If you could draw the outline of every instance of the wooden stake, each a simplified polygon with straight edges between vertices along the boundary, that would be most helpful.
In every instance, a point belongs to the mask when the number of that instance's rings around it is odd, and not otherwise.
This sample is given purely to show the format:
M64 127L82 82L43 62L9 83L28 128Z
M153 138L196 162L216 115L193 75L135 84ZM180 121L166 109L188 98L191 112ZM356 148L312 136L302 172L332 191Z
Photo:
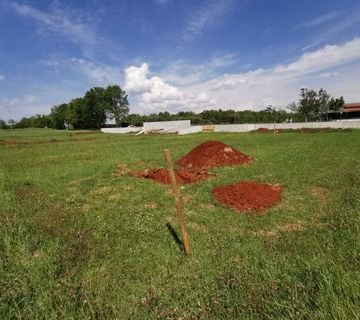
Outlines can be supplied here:
M181 198L179 189L176 180L171 154L169 149L165 149L164 152L166 161L167 161L169 175L172 187L173 194L175 199L176 207L179 221L181 228L185 252L186 255L190 255L190 246L187 231L185 219L181 202Z

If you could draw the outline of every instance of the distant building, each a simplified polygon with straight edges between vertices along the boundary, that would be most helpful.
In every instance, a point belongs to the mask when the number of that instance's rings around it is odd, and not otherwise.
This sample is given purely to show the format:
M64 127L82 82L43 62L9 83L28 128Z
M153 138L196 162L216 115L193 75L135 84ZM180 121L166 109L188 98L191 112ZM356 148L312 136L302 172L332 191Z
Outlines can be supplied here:
M349 103L345 104L342 111L345 119L360 119L360 102L356 102L358 103Z
M330 120L339 120L356 119L360 119L360 102L356 102L358 103L348 103L344 104L344 106L340 111L336 111L328 112L327 115L327 119Z

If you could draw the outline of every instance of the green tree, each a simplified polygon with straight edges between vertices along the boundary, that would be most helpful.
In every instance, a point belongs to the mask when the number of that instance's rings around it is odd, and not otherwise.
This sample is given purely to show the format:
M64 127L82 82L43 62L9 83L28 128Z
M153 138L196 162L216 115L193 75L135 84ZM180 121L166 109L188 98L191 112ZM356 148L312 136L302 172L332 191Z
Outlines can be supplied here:
M51 122L50 126L55 129L65 129L66 121L66 116L68 108L68 104L64 104L66 103L55 106L51 109L50 118Z
M8 129L8 125L7 125L6 121L5 121L1 119L0 120L0 129Z
M109 105L105 93L105 89L101 87L94 87L85 93L84 100L82 117L84 121L84 129L100 129L105 124L106 120L106 115Z
M329 100L328 105L328 110L331 111L340 111L343 107L345 103L343 96L339 97L341 98L335 98L333 97Z
M117 127L121 126L121 122L126 122L126 118L129 113L129 106L128 97L125 91L121 89L118 85L113 85L107 87L104 92L105 101L106 105L106 114L110 119L114 119Z
M84 99L82 98L78 98L71 100L71 101L66 109L65 119L65 123L67 124L69 128L74 129L87 129L88 127L86 123L85 114L86 111Z
M16 123L17 122L13 119L9 119L8 121L8 125L11 129L15 127Z
M124 121L126 124L136 126L142 126L144 121L144 119L145 117L138 114L131 114L127 115Z
M292 104L288 107L294 112L296 112L304 116L305 121L312 121L321 119L322 116L328 112L329 108L329 104L331 101L331 97L326 91L326 90L321 88L318 92L312 89L302 88L300 94L300 98L298 104Z

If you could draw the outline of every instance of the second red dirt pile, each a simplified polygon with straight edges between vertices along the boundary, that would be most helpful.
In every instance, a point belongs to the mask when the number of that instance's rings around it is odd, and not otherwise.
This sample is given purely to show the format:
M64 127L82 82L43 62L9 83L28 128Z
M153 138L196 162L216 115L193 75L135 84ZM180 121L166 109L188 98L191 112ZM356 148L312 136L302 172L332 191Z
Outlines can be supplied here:
M215 198L226 206L231 208L239 212L244 211L254 211L259 212L269 208L280 202L281 198L282 188L278 185L273 185L248 181L242 181L235 184L215 187L212 192Z
M221 142L217 141L206 141L193 149L181 159L177 161L177 164L183 167L190 168L208 169L213 167L222 166L247 164L253 159L249 156L244 154Z
M201 180L209 178L211 175L207 170L213 167L232 165L240 165L249 163L252 159L251 157L219 141L206 141L193 149L187 154L176 162L178 167L175 171L177 182L180 184L184 184L197 182ZM147 169L143 171L136 171L131 173L132 176L141 177L148 179L152 179L160 183L169 184L170 182L167 169L163 168L156 168L152 169Z

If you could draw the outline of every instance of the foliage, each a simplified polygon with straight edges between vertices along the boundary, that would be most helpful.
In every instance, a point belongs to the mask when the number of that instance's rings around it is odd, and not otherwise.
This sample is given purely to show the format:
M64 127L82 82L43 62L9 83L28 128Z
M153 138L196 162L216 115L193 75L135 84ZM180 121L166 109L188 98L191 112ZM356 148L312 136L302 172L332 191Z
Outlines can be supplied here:
M51 111L50 117L52 121L51 126L52 128L61 129L67 128L78 129L99 129L104 126L107 118L114 119L118 127L129 112L129 105L126 92L116 85L105 88L99 87L95 87L87 91L83 97L76 98L72 100L67 104L62 104L58 106L54 106Z
M68 106L67 104L61 104L57 106L55 106L51 109L51 113L49 117L50 117L51 121L51 127L55 129L65 129L66 118Z
M298 113L304 116L305 121L315 121L319 120L330 111L339 111L343 107L344 103L343 97L337 98L332 97L327 93L325 89L321 88L318 92L312 89L302 88L300 94L300 98L298 103L292 103L287 107L292 111Z
M50 127L51 125L51 121L49 117L45 115L43 115L37 114L37 115L29 117L29 118L24 117L18 122L15 125L16 128L31 128L29 127L38 128L43 128Z
M104 93L107 106L106 108L109 119L115 119L116 126L119 127L125 119L129 112L129 106L128 97L125 91L116 85L107 87Z
M114 119L116 127L129 125L140 126L145 122L157 121L190 120L192 124L227 124L289 122L295 122L319 120L328 112L339 111L344 106L344 101L343 97L337 98L331 97L323 88L318 91L301 88L300 98L298 103L293 102L287 108L287 110L270 106L263 110L257 111L248 110L238 111L230 109L226 110L221 109L205 110L199 113L191 111L181 111L175 114L171 114L165 110L165 112L153 113L149 115L129 114L129 105L127 93L117 85L113 85L105 88L99 87L95 87L87 91L83 97L76 98L67 103L65 103L52 107L50 115L38 115L28 118L23 118L20 122L16 124L16 128L41 127L50 127L56 129L99 129L106 125L106 119Z
M331 97L328 103L328 109L331 113L332 112L340 111L343 107L345 103L344 98L341 96L342 97L338 98Z
M294 113L289 113L282 109L277 109L269 105L265 110L256 111L244 110L246 111L224 110L220 109L216 110L208 110L198 113L181 111L176 114L171 114L168 112L161 112L157 114L153 113L149 115L130 114L125 119L125 123L129 125L140 126L143 122L160 121L187 120L191 120L191 124L230 124L253 123L264 123L283 122L297 119L298 115Z
M0 120L0 129L7 129L8 127L7 123L5 123L7 122L1 119Z

